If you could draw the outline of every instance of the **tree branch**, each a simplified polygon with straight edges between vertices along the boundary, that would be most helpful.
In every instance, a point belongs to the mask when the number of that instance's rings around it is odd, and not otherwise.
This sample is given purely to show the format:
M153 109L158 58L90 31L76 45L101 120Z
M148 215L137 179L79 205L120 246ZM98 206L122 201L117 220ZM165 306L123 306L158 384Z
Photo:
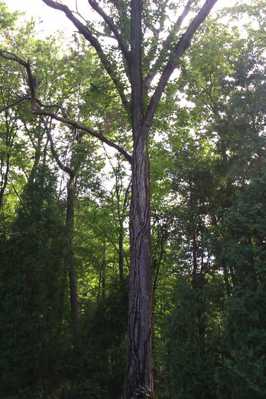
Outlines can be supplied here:
M142 22L143 4L142 0L131 0L131 31L130 35L131 49L131 55L130 72L131 80L132 102L132 117L133 133L135 136L135 133L139 134L142 121L143 117L143 104L144 100L143 95L143 87L142 64Z
M32 111L34 114L51 117L51 118L89 134L110 146L114 148L122 154L129 163L132 163L131 155L121 146L115 143L100 132L86 126L80 123L70 119L64 116L60 116L55 113L50 111L44 110L45 106L36 96L36 89L35 80L33 76L30 63L15 55L15 54L0 50L0 56L6 59L14 61L18 63L23 66L26 70L28 81L29 89L32 96L28 99L32 101Z
M24 96L20 98L9 104L2 108L0 108L0 113L7 111L9 109L14 107L27 100L31 100L31 97L27 96Z
M29 62L14 54L4 50L0 50L0 57L10 61L14 61L20 65L26 70L29 90L30 90L30 97L27 99L31 99L32 103L32 107L34 108L37 106L36 101L36 80L32 72L30 63ZM26 100L26 95L25 98Z
M99 132L80 123L70 119L63 117L60 116L55 113L39 109L39 110L35 112L39 115L48 116L55 120L56 120L74 128L90 135L96 138L110 146L114 148L122 154L129 163L131 163L131 156L124 148L119 145L115 143L100 132Z
M130 108L129 103L124 92L124 88L122 83L117 76L117 75L112 64L108 59L102 48L100 43L96 37L93 34L89 28L85 25L77 18L75 16L71 10L65 5L53 0L42 0L45 4L54 9L62 11L66 16L74 25L78 30L92 46L93 46L97 53L106 71L109 75L113 82L116 88L121 99L121 101L125 109L129 114Z
M116 39L123 54L125 59L126 59L128 66L129 64L129 53L127 44L124 40L113 21L104 11L97 2L96 0L88 0L88 1L91 6L103 19L113 34Z
M53 157L57 164L60 169L67 173L70 177L74 177L73 170L69 167L63 164L63 162L61 161L59 156L55 148L55 147L51 133L51 128L45 123L46 132L50 146L51 152Z
M158 84L151 98L146 114L144 118L144 130L147 134L151 125L155 112L164 90L167 84L172 73L176 67L178 61L190 45L192 39L195 33L199 27L209 14L211 10L217 1L218 0L206 0L204 4L196 16L192 21L185 33L184 33L171 53L168 61L162 73Z
M147 75L144 80L144 86L146 90L150 87L151 82L155 76L164 60L165 54L165 52L170 50L173 34L177 34L180 29L184 20L188 14L194 1L195 0L188 0L188 1L183 11L176 21L170 32L162 44L162 51Z

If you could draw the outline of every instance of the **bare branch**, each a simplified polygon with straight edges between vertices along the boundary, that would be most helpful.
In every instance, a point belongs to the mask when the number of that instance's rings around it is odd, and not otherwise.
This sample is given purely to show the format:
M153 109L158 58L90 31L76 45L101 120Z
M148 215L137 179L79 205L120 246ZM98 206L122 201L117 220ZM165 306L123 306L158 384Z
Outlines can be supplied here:
M177 33L180 29L184 20L188 14L194 1L195 0L188 0L188 1L183 11L176 21L170 32L162 44L162 50L159 56L152 67L151 68L148 75L145 77L144 82L144 86L147 90L150 86L150 84L153 79L158 71L164 60L165 56L165 52L170 50L173 35Z
M0 50L0 56L5 59L17 62L19 64L25 68L27 68L27 62L18 56L5 50Z
M25 120L22 120L23 125L28 137L29 137L31 143L35 151L35 153L38 149L38 144L35 143L33 136L30 129L28 128L27 123Z
M204 4L196 16L192 21L185 33L184 33L171 53L168 61L162 73L158 84L151 98L146 114L144 118L144 132L147 133L151 125L156 109L161 98L163 92L167 84L172 73L176 67L178 61L190 45L192 39L195 33L199 27L206 18L217 1L218 0L206 0Z
M61 170L67 173L70 177L74 177L74 174L72 169L64 164L60 159L60 158L55 148L55 147L51 132L51 123L49 127L46 121L44 121L44 123L48 140L49 144L50 142L50 147L52 155L58 166Z
M67 6L56 1L52 0L42 0L45 4L54 9L62 11L66 16L74 25L78 30L92 46L93 46L97 53L106 71L109 75L113 82L117 90L120 97L125 110L129 113L130 109L129 103L124 92L124 88L122 83L118 77L115 70L113 65L108 59L102 48L101 44L88 27L79 20Z
M107 25L114 36L108 36L117 41L119 49L120 49L123 57L123 61L126 74L130 82L131 79L130 74L130 52L128 49L128 45L117 28L112 19L105 12L95 0L88 0L88 1L91 6L103 19ZM101 36L103 36L102 33Z
M104 11L97 2L96 0L88 0L88 1L91 6L103 19L111 31L114 35L124 56L127 61L128 65L129 63L129 53L127 44L124 40L113 21Z
M124 148L110 140L104 135L100 132L86 126L80 123L70 119L63 117L60 116L55 113L39 109L39 110L35 112L39 115L48 116L55 120L56 120L79 130L84 133L87 133L92 136L96 138L110 146L114 148L122 154L129 163L131 163L131 156Z
M0 57L10 61L14 61L20 65L26 70L29 90L30 90L30 98L32 102L32 106L33 108L37 107L36 100L36 80L32 72L30 63L29 62L14 54L4 50L0 50Z

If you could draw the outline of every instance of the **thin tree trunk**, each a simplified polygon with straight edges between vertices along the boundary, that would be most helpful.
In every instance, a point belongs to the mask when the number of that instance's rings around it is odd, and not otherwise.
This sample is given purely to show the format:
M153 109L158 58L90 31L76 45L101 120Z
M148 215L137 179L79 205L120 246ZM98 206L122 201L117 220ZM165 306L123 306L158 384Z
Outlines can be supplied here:
M123 224L125 217L125 209L127 197L127 192L125 193L125 197L123 206L121 206L121 192L122 182L120 182L116 173L116 183L115 187L116 201L117 214L119 227L118 238L118 257L119 277L119 281L122 287L124 283L124 262L125 258L124 247L124 228ZM115 169L113 168L113 169L115 173Z
M123 285L124 281L124 231L123 222L119 222L119 238L118 242L119 260L119 280L121 285Z
M106 253L106 240L104 239L102 251L103 251L103 256L102 261L100 267L99 286L99 299L104 302L106 299L106 268L107 264Z
M8 153L6 163L6 169L4 173L3 180L2 182L1 180L0 197L0 211L3 207L4 203L4 197L5 191L7 187L9 174L10 166L10 156Z
M7 150L8 148L7 153L5 157L4 152L1 158L1 165L0 169L1 173L0 190L0 211L1 211L4 205L4 199L5 193L8 183L9 176L10 170L10 154L13 144L13 138L12 134L14 129L14 126L10 126L10 122L8 119L8 111L6 111L5 114L5 128L6 130L5 143Z
M77 276L74 257L73 250L73 241L74 219L74 211L75 189L75 180L74 176L70 176L67 186L67 196L66 217L66 221L65 226L66 230L65 243L65 252L64 261L65 269L68 273L69 277L70 303L71 313L71 317L73 334L74 346L79 348L80 336L80 308L78 294L78 289Z
M59 168L68 175L67 192L66 214L65 225L65 235L64 258L64 271L68 274L69 284L70 303L71 321L73 344L76 349L80 349L80 307L78 293L78 285L77 276L74 253L73 252L74 219L76 190L76 179L78 167L78 163L75 168L76 160L76 154L72 152L70 163L70 167L64 164L60 159L55 148L51 133L51 126L47 126L47 133L48 141L50 142L51 152ZM76 135L76 131L74 131L75 137Z

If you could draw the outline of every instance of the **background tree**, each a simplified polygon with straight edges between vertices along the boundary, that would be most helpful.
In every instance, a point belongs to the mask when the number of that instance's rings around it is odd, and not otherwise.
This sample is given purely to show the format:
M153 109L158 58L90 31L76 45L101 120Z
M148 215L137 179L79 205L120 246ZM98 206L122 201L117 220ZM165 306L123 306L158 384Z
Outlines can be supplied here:
M1 242L1 308L1 351L3 355L1 359L1 388L2 394L27 395L30 385L34 389L39 385L44 392L51 387L59 369L60 352L62 345L60 338L64 304L62 302L64 288L63 283L63 273L61 252L63 247L63 229L61 213L56 201L54 180L46 165L39 165L33 171L21 197L21 204L17 211L17 217L12 225L9 239L5 242Z

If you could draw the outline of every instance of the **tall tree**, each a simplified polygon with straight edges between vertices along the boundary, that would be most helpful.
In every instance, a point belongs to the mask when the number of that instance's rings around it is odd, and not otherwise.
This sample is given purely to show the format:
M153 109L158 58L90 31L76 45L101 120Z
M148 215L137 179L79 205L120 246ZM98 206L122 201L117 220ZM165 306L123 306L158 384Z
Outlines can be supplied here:
M93 0L89 1L90 6L100 15L116 40L121 51L124 62L129 79L131 90L130 100L126 97L123 85L117 76L116 70L91 29L79 20L75 14L65 5L51 0L43 0L48 6L63 11L94 48L115 85L121 98L122 103L130 116L133 142L133 152L130 158L132 169L132 191L130 224L131 246L131 261L129 289L128 372L126 394L126 398L144 397L154 397L152 366L151 330L152 300L151 245L150 218L150 185L149 170L148 137L156 109L170 77L176 66L178 61L188 47L195 32L211 10L217 0L207 0L176 44L172 43L170 35L166 44L170 54L167 63L164 67L159 79L159 82L149 100L147 98L147 87L152 79L152 75L144 83L143 44L144 46L143 4L141 0L132 0L129 8L127 2L112 2L114 8L112 17L108 17L108 10L105 10L99 2ZM182 13L175 23L174 33L181 25L194 1L188 1ZM129 15L130 31L129 38L121 28L122 15ZM160 68L157 68L153 72L155 76ZM119 16L117 24L115 14ZM162 67L159 60L158 67Z

